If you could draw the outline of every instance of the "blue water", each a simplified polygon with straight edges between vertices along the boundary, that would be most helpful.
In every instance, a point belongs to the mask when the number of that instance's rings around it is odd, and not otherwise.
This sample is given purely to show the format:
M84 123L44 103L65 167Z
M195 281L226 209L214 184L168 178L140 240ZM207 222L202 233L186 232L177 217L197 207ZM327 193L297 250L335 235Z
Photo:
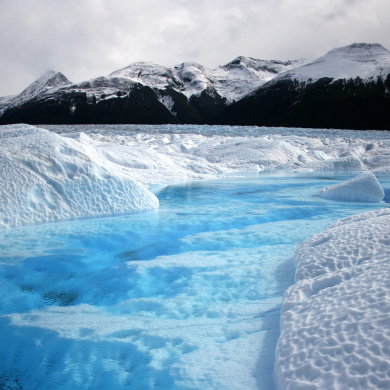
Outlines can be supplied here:
M8 230L0 233L0 389L273 389L272 375L274 350L279 331L279 311L283 293L293 282L294 270L292 260L295 246L308 237L324 229L336 219L385 206L324 200L315 196L320 188L354 177L354 173L290 175L280 173L236 177L153 189L161 202L159 211L107 218L74 221ZM389 182L379 177L384 188L390 188Z

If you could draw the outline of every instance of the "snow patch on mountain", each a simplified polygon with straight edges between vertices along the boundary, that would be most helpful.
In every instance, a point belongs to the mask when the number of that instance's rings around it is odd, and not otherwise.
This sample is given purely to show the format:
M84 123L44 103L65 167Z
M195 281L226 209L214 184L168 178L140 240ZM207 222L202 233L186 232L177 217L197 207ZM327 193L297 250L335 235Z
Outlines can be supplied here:
M10 96L6 96L0 97L0 110L2 106L6 106L16 95L8 95Z
M9 106L11 101L15 98L16 95L12 95L8 96L0 97L0 116L1 116L3 111Z
M168 96L164 95L166 96L159 96L159 99L162 104L164 104L171 113L176 116L177 114L173 107L174 107L174 102L172 98L173 97Z
M111 78L115 78L127 80L129 79L134 82L137 82L150 87L158 89L165 89L166 87L170 87L180 83L181 82L175 80L172 73L170 69L162 65L150 62L136 62L122 69L113 72L108 76Z

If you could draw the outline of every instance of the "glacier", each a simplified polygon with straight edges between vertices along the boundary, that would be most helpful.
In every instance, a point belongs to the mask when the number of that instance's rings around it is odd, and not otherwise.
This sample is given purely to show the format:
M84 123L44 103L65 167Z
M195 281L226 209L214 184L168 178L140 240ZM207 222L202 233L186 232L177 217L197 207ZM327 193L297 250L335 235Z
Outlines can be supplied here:
M158 207L158 199L142 185L131 179L119 165L110 162L94 147L88 136L81 134L78 141L60 136L49 131L24 125L17 125L0 129L0 184L1 188L0 205L0 226L5 227L56 221L67 219L120 214L136 210L154 209Z
M282 308L281 333L277 346L275 364L275 379L278 389L288 390L297 389L331 389L342 388L365 389L388 389L390 385L389 374L390 370L389 351L390 346L389 329L390 291L389 287L390 229L390 210L387 208L339 220L324 231L308 239L298 246L295 256L296 265L295 284L286 291Z
M294 257L295 283L286 290L281 309L281 333L277 343L274 376L276 389L330 389L341 387L384 389L389 387L390 362L388 333L390 292L388 274L390 247L390 212L385 201L389 190L378 185L376 176L390 174L390 133L308 129L204 126L34 126L20 125L0 126L0 212L2 232L13 231L12 227L31 225L44 227L46 222L76 219L83 230L89 231L88 219L158 209L160 200L153 194L171 185L253 174L296 175L301 174L343 172L360 180L344 181L312 196L314 203L333 188L332 203L345 202L352 206L375 199L377 209L340 220L297 246ZM133 313L123 314L119 307L124 305L138 313L137 305L156 306L156 300L147 297L137 301L97 308L92 305L56 306L2 315L0 321L5 326L24 327L32 334L4 333L1 344L12 345L11 337L17 339L12 356L20 356L20 344L29 345L50 367L62 364L54 352L47 358L39 347L46 344L66 351L69 360L78 358L79 346L96 352L100 362L95 365L124 373L129 355L144 365L147 356L126 342L140 335L145 345L151 345L156 381L163 388L185 388L163 381L163 352L182 350L188 364L185 374L195 379L199 374L194 363L200 352L192 353L191 344L206 339L211 330L216 340L227 337L233 350L241 343L254 352L256 305L238 310L249 319L245 326L245 337L241 339L235 323L231 323L224 334L218 332L216 311L231 313L238 308L231 302L210 307L203 327L188 335L188 327L181 329L180 338L191 343L170 338L171 319L164 319L156 329L152 317L134 317L135 328L129 331L128 322ZM159 257L150 261L131 260L111 272L118 287L140 275L148 280L151 289L157 277L153 270L156 265L168 279L179 269L184 275L192 271L200 286L213 276L223 278L196 252ZM221 263L224 268L234 267L231 280L239 284L241 273L250 272L252 264L246 264L248 253L258 254L254 246L260 235L250 225L246 231L254 247L236 249L234 254L223 260L215 254L227 232L197 233L181 240L182 245L195 246L195 242L210 241L216 248L209 258ZM248 355L231 362L222 361L223 344L203 346L213 359L202 369L210 375L209 388L233 388L237 369L243 369L248 377L252 376ZM190 310L184 294L176 308L170 300L165 300L160 310ZM212 371L223 364L226 376L222 382L212 383ZM116 339L115 350L103 350L109 339ZM296 220L307 236L313 234L303 221ZM100 340L100 347L89 339L93 331ZM28 370L29 360L25 357L19 368ZM63 380L69 377L69 367L63 366ZM4 364L12 364L11 354L2 358ZM154 331L154 336L143 334L145 326ZM177 318L186 326L195 319ZM86 284L85 290L94 291L94 283ZM110 377L103 378L100 383L109 386ZM69 299L62 296L52 295L48 299ZM103 284L87 275L85 279ZM68 346L64 340L77 340ZM132 371L141 376L136 366ZM24 288L33 282L27 279ZM16 277L11 272L8 281ZM158 346L166 342L164 350ZM366 193L358 192L365 186Z
M383 139L384 132L356 133L364 138L344 137L355 133L341 133L324 132L325 138L319 137L321 133L308 130L301 136L296 136L291 130L278 133L278 129L256 128L251 136L244 136L246 127L225 128L225 135L216 133L222 131L220 126L206 126L205 134L197 133L202 126L180 126L177 134L171 132L171 126L166 126L167 133L149 132L153 127L142 127L145 131L128 131L120 132L121 126L117 126L115 131L106 130L96 131L96 126L78 127L86 130L62 135L28 125L10 125L2 127L0 132L1 184L0 226L15 226L75 218L118 214L139 210L158 208L158 200L146 187L152 185L161 185L203 179L212 179L224 175L240 172L260 172L272 170L304 171L325 170L343 170L370 171L384 174L389 171L390 159L387 153L390 143L388 139ZM321 196L331 196L337 189L322 192ZM373 139L366 138L371 134L375 135ZM46 126L50 130L56 127Z

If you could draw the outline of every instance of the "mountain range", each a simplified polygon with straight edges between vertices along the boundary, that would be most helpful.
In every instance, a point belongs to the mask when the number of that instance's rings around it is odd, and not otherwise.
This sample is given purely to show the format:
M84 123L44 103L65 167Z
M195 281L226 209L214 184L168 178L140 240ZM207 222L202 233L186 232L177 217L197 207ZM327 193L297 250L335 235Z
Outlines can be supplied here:
M145 62L137 62L108 75L79 83L72 83L61 73L50 71L28 86L20 95L0 98L0 124L16 123L45 124L168 124L214 124L358 129L390 129L390 51L378 44L358 43L332 50L314 61L297 60L284 62L260 60L249 57L239 57L225 65L210 70L196 63L187 62L171 67Z

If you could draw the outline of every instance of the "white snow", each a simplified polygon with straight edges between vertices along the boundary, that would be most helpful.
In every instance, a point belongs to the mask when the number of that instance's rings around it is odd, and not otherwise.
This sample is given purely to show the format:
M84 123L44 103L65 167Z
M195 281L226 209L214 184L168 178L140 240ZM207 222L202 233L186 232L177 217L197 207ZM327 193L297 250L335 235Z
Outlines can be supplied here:
M122 69L113 72L108 76L111 78L119 78L130 79L137 82L160 89L165 89L166 86L171 84L171 75L169 69L165 66L154 63L148 62L136 62Z
M167 67L158 64L147 62L137 62L132 64L125 68L115 71L108 76L108 80L129 80L133 82L137 82L155 89L163 90L168 86L184 94L189 98L192 96L198 96L207 89L216 91L220 96L225 98L230 102L240 99L274 77L279 73L293 69L305 63L305 59L287 62L259 60L248 57L239 57L228 64L212 69L210 69L194 62L187 62L171 67Z
M0 97L0 117L3 111L15 97L15 95L12 95L8 96Z
M172 114L176 116L177 113L174 110L174 103L173 99L169 96L160 96L160 99L159 99L168 109Z
M370 172L365 172L343 183L322 189L318 196L329 199L348 201L367 202L376 203L382 201L385 195L383 189L374 174Z
M390 389L390 341L389 324L390 302L390 209L374 211L340 220L321 233L316 235L300 244L295 253L296 269L296 283L285 292L281 321L281 334L277 345L275 367L275 381L278 389L288 390L293 389Z
M363 80L376 80L378 76L385 76L390 73L390 52L385 48L378 44L372 44L358 43L347 46L334 49L323 56L309 63L287 72L276 77L274 81L286 78L296 79L301 82L313 82L321 78L326 77L335 79L347 79L360 77Z

